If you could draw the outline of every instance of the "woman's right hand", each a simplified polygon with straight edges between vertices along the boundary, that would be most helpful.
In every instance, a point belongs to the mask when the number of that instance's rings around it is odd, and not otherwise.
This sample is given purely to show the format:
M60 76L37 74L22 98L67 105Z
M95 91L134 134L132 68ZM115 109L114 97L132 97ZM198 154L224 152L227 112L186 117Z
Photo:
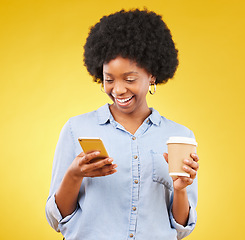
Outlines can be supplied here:
M69 167L60 185L60 186L55 195L56 203L61 214L63 218L71 214L76 208L77 204L77 200L80 188L84 177L99 177L109 175L114 173L118 170L114 169L118 166L115 164L111 164L113 160L112 158L107 158L94 162L89 162L93 159L99 156L100 152L95 151L90 153L86 154L82 152L75 158Z
M107 158L99 160L95 162L91 162L94 158L98 157L100 153L99 151L95 151L90 153L85 154L84 152L81 152L73 161L68 170L70 176L71 176L76 179L83 179L83 177L99 177L113 174L114 173L118 171L115 168L118 166L116 164L112 164L113 160L112 158Z

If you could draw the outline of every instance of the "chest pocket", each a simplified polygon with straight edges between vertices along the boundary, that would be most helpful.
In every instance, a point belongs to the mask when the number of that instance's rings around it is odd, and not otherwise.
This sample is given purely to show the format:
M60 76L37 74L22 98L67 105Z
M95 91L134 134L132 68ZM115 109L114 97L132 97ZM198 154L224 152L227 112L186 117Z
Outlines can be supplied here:
M152 169L152 177L153 181L164 185L167 189L172 190L173 190L173 184L172 179L169 175L168 170L168 165L162 154L151 151L152 163L153 168Z

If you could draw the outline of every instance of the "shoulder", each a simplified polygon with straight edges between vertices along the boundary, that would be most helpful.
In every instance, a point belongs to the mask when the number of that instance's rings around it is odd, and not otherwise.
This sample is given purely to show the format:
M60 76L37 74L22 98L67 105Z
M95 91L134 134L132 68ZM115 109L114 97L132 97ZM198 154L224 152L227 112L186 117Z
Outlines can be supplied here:
M85 113L75 116L71 117L68 121L74 124L77 123L85 122L87 121L91 121L95 119L96 117L96 110L93 111Z
M187 127L183 125L172 120L165 118L167 117L161 116L161 127L163 127L167 132L171 133L172 136L181 136L190 137L194 137L194 135L192 131Z
M103 106L96 110L82 114L72 117L68 120L68 122L72 129L73 128L79 128L88 126L92 127L96 125L96 126L100 124L104 121L109 118L108 110L108 106L107 104Z
M71 131L76 131L76 130L81 128L85 128L89 126L97 125L98 123L98 118L95 109L95 111L90 112L86 113L71 117L67 122Z

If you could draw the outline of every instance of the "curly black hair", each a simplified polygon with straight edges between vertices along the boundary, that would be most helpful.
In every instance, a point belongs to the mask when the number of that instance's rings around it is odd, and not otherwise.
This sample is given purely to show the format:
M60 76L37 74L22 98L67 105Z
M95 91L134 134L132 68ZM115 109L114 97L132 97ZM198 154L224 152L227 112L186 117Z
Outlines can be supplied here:
M84 64L88 71L93 77L93 81L100 83L103 81L103 64L119 56L133 60L141 67L145 69L156 78L156 84L166 83L169 79L173 77L178 65L178 51L175 47L170 31L163 21L161 16L152 11L135 9L128 11L122 10L111 15L102 17L99 22L92 27L91 28L84 47Z

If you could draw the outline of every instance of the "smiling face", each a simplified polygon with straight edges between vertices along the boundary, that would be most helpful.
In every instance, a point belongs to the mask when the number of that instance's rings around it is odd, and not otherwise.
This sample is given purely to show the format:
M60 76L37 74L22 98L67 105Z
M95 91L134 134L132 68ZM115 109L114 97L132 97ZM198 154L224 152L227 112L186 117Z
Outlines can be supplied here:
M103 83L105 91L109 97L113 100L114 104L110 108L113 114L126 114L130 115L136 114L141 115L139 114L145 115L149 110L146 100L146 95L149 89L149 85L155 81L154 77L144 69L139 67L136 62L122 57L118 57L103 65Z

